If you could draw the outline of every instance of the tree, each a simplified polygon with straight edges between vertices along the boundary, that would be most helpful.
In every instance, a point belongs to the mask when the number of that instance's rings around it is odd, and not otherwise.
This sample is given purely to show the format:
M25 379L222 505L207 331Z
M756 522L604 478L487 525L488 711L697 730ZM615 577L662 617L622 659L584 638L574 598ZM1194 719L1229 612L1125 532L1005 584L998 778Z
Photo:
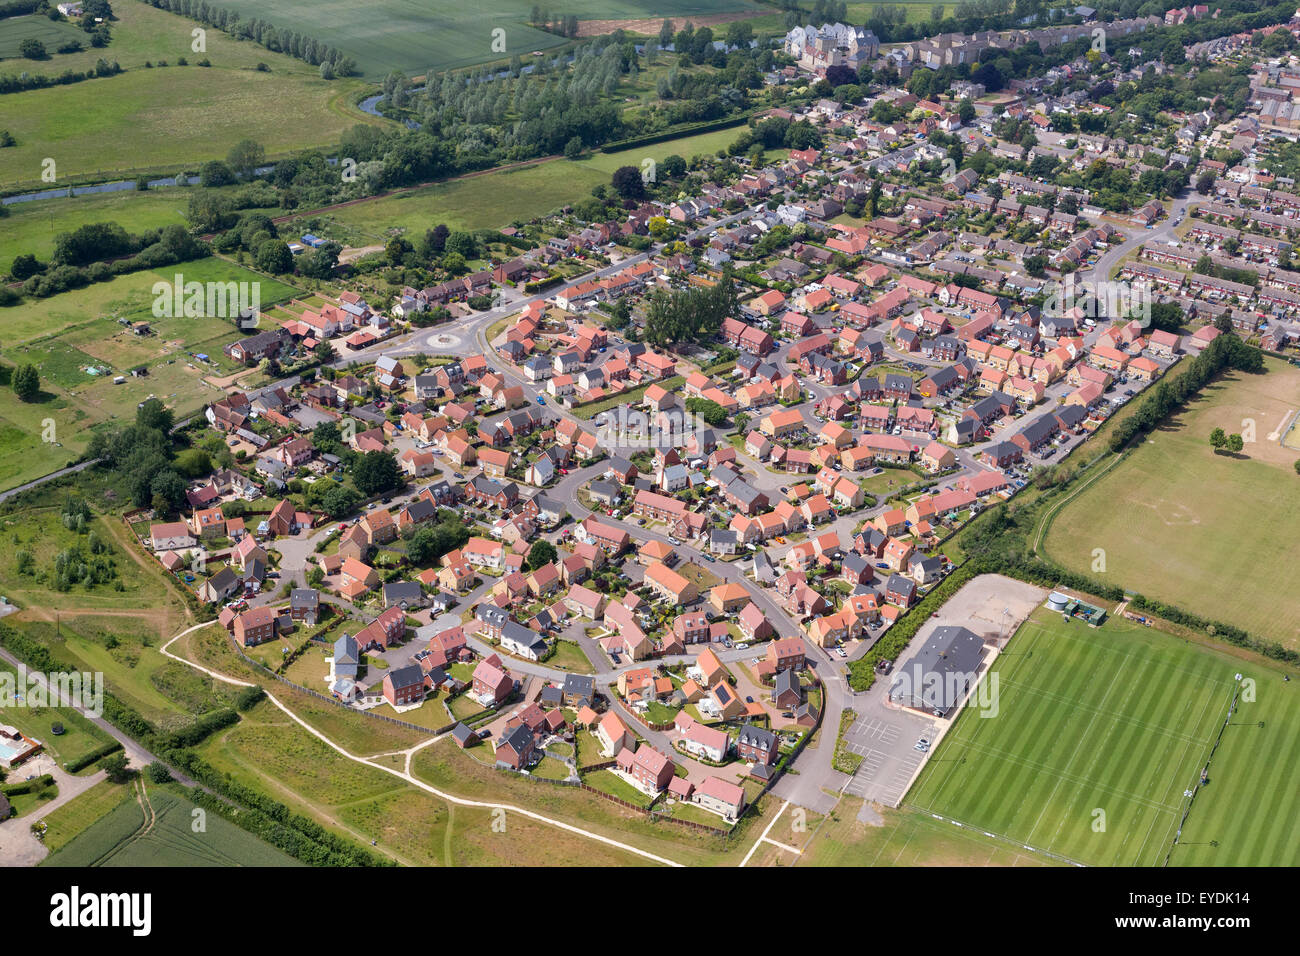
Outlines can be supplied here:
M278 239L268 239L259 244L254 254L254 263L259 270L271 274L283 274L291 271L293 267L293 255L285 241Z
M336 520L350 515L361 500L359 494L344 485L328 482L334 486L327 489L320 495L319 505L331 519Z
M104 770L110 782L117 783L124 783L130 778L131 774L127 764L127 759L123 752L118 751L103 758L99 763L100 768Z
M1241 435L1235 433L1228 436L1227 442L1229 450L1234 453L1240 453L1244 447L1244 441Z
M18 366L12 374L11 385L16 396L23 402L31 402L38 396L40 389L39 375L34 365L27 362Z
M366 496L370 496L391 490L399 485L400 473L394 454L381 451L371 451L359 457L352 466L352 477L358 489Z
M1215 183L1215 177L1212 172L1206 171L1197 178L1195 187L1197 192L1202 195L1207 195L1213 190Z
M641 170L634 166L622 166L615 170L611 179L611 183L617 193L625 199L636 199L643 198L645 194L645 188Z
M574 160L580 158L585 147L581 137L575 135L568 140L564 148L564 155L567 159Z
M328 363L334 360L336 356L336 352L330 341L320 341L313 349L313 356L322 363Z
M146 771L150 781L157 785L161 785L171 781L172 777L170 770L165 765L158 761L153 761L147 766Z
M195 479L208 475L212 470L212 464L210 456L206 450L197 447L187 449L178 454L175 463L175 467L180 473L188 478Z
M159 399L155 397L148 399L138 407L136 415L136 424L142 428L155 430L165 435L169 433L174 425L174 412Z
M41 41L33 38L29 38L22 41L19 46L19 52L22 57L35 60L43 60L48 58L48 54L44 45Z
M1229 441L1224 429L1217 427L1212 430L1209 440L1211 445L1217 452L1222 450L1228 445Z
M265 150L261 145L250 139L245 139L233 146L227 155L227 162L231 168L241 176L246 177L265 162Z
M531 571L544 566L556 560L557 554L554 544L543 538L539 538L532 545L528 553L527 562L527 569Z

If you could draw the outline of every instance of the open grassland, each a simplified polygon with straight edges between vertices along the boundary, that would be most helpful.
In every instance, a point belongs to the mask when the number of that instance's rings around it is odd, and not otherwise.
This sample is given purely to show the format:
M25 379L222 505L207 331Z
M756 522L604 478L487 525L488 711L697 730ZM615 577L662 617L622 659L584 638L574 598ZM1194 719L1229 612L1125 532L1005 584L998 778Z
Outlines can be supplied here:
M360 88L354 81L328 81L303 75L191 66L129 70L117 76L5 95L6 121L18 144L0 152L0 184L32 184L39 187L45 158L52 158L59 177L125 178L140 170L177 167L196 169L207 160L224 158L234 142L249 138L262 144L270 157L336 142L343 131L366 116L350 104L350 96Z
M781 823L770 833L771 838L803 850L799 857L773 848L764 859L756 853L750 864L851 867L858 866L1031 866L1052 865L1054 861L1018 846L998 842L968 828L958 828L915 810L871 807L880 818L878 823L858 822L857 817L862 807L861 799L845 796L830 814L818 823L806 822L808 834L802 847L791 841L800 835L792 829L779 833Z
M1017 844L1034 846L1067 859L1094 865L1162 865L1189 802L1184 792L1195 787L1229 710L1236 672L1257 680L1257 703L1241 704L1213 760L1210 785L1196 797L1189 819L1208 840L1217 840L1214 865L1294 865L1300 857L1300 834L1277 829L1273 821L1294 818L1298 795L1296 762L1300 741L1285 731L1295 721L1300 700L1278 670L1242 661L1119 618L1093 630L1040 608L1022 627L990 671L997 679L997 716L983 719L979 711L965 711L933 756L907 800L907 807L945 816ZM1175 852L1174 863L1212 862L1189 846ZM1194 841L1185 828L1183 842Z
M293 723L268 701L253 707L239 725L216 734L199 749L205 759L237 780L265 792L333 830L365 844L376 839L378 850L407 865L535 865L545 863L568 865L633 865L638 858L576 835L511 814L493 816L492 810L451 805L382 771L348 760ZM360 715L339 713L342 718L360 723L366 721ZM394 759L383 762L398 769L405 760ZM459 787L448 787L449 791L461 796ZM310 714L303 718L320 727Z
M22 403L9 388L0 387L0 490L60 468L79 457L88 445L95 427L116 418L133 418L138 402L155 395L174 409L179 420L197 412L221 393L204 378L227 375L241 368L223 355L223 347L241 334L227 318L155 318L152 314L155 282L173 284L178 273L183 281L257 283L263 306L294 295L296 289L215 257L149 271L139 272L0 311L5 337L0 346L0 386L6 385L10 367L27 361L37 366L42 388L36 401ZM153 332L140 337L120 321L149 321ZM139 378L126 373L143 365L149 373ZM119 375L126 379L121 385L112 381Z
M1185 411L1172 417L1119 464L1065 504L1056 515L1044 542L1044 551L1054 561L1081 573L1095 573L1096 549L1103 549L1106 580L1212 620L1222 620L1295 649L1300 625L1300 564L1293 560L1294 545L1300 534L1300 498L1293 464L1298 454L1279 443L1284 422L1300 407L1300 369L1269 358L1265 375L1229 374L1208 387ZM1216 454L1207 440L1214 427L1253 437L1240 456Z
M695 156L713 156L720 150L724 150L739 137L746 127L743 123L734 127L686 136L657 143L608 153L598 151L586 159L578 160L574 164L609 176L619 167L629 165L642 169L645 159L651 159L660 164L668 155L677 155L689 162ZM774 161L788 154L788 149L765 151L765 158Z
M542 216L589 195L591 187L609 181L609 175L563 160L555 160L518 169L498 171L403 192L324 213L326 235L353 246L386 241L387 237L402 231L418 237L440 222L452 229L470 230L500 228L512 222ZM288 234L295 228L292 223L282 229Z
M140 799L138 784L136 798L126 800L45 860L41 865L50 867L213 866L299 866L297 861L215 814L206 814L204 832L193 832L192 803L170 792L150 787Z
M53 252L55 238L62 233L70 232L87 223L117 222L132 234L173 225L189 226L185 215L192 187L163 187L142 192L135 190L45 199L7 205L9 214L0 230L0 273L7 273L16 254L31 253L43 262L48 262ZM232 185L215 191L226 194L243 187ZM259 210L273 216L280 214L279 210ZM0 314L6 317L18 310L10 310Z
M247 18L255 16L305 34L337 48L354 58L366 76L375 79L396 68L411 75L507 59L516 54L526 58L534 51L551 49L565 42L561 37L529 26L527 22L533 5L525 0L494 0L478 5L414 3L409 0L377 0L361 5L345 0L279 0L271 9L256 0L216 0L213 6L233 8ZM577 15L581 20L677 17L756 9L746 0L590 0L575 0L564 7L564 15ZM493 30L504 30L504 46L494 43Z
M57 46L72 41L80 41L83 47L90 48L89 35L71 23L63 21L57 22L49 20L45 15L32 15L7 18L0 21L0 68L7 72L42 72L42 67L55 62ZM23 58L20 53L21 44L28 39L34 39L44 44L50 59L42 61ZM61 57L57 63L62 68Z

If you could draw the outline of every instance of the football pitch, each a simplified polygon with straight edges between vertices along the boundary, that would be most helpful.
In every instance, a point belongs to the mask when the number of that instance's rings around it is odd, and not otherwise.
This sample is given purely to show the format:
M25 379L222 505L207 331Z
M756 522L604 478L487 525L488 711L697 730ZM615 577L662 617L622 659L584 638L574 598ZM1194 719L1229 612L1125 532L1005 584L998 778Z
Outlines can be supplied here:
M1284 682L1281 671L1247 663L1116 617L1094 630L1041 608L1022 626L985 679L996 677L996 716L982 717L977 709L964 712L935 753L905 803L910 806L1081 864L1119 866L1212 865L1294 865L1300 858L1300 834L1291 826L1300 792L1300 736L1287 731L1300 716L1298 681ZM1238 672L1246 678L1236 710L1228 720ZM1197 790L1200 772L1210 762L1208 782Z

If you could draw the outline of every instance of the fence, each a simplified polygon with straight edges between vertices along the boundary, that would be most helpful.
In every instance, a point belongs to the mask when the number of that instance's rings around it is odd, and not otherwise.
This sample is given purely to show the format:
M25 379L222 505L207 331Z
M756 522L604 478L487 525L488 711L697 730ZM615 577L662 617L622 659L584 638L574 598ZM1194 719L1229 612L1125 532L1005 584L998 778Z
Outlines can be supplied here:
M261 662L244 654L234 640L227 635L230 645L241 659L259 672L303 693L336 706L350 713L362 714L372 719L381 720L399 726L414 730L426 735L437 736L450 732L458 722L432 729L395 718L353 708L333 697L302 686L276 673Z

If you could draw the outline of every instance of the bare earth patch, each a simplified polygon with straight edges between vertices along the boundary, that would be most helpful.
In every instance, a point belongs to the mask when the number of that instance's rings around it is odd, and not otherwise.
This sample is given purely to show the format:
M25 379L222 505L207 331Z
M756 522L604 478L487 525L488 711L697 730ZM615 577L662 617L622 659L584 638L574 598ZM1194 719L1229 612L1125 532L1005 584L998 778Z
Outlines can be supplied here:
M653 36L658 34L664 18L642 18L638 19L601 19L579 21L577 36L586 37L610 34L620 29L633 34ZM715 26L766 15L770 11L756 10L750 11L666 18L672 20L675 29L682 29L688 21L697 28L705 26Z

